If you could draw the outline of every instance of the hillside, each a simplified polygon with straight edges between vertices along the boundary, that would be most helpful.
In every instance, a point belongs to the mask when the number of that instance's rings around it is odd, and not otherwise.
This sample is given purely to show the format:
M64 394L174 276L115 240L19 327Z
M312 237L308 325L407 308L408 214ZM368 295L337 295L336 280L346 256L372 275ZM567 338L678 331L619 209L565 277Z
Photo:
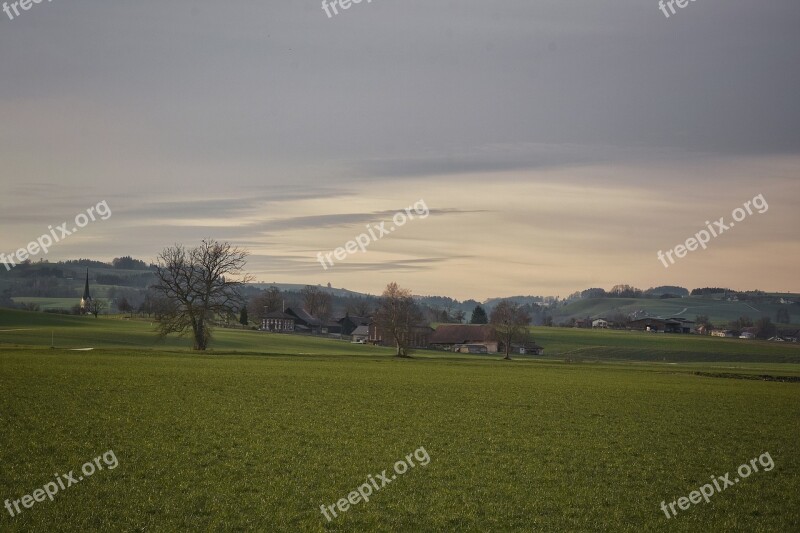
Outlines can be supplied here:
M723 324L747 315L754 320L766 315L775 321L777 312L782 305L777 303L753 303L738 301L727 301L703 297L690 297L669 299L617 298L600 298L575 301L557 309L553 314L556 322L572 319L608 317L619 311L626 315L638 312L653 316L671 317L676 316L694 320L697 315L707 315L714 324ZM800 324L800 305L789 306L792 324Z

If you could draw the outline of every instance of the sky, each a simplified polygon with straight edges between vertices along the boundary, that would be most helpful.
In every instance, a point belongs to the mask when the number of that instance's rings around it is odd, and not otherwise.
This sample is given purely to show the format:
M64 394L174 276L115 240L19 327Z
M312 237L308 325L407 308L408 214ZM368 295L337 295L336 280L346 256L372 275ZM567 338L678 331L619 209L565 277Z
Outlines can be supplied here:
M92 221L31 258L53 261L78 257L108 260L125 254L153 262L161 250L177 243L194 247L203 237L228 241L249 251L247 270L262 282L324 284L377 294L392 280L418 293L480 299L523 294L565 296L577 290L627 283L642 288L666 285L800 292L800 101L800 1L698 0L666 17L656 0L500 0L376 0L354 4L329 17L318 0L124 2L56 0L0 17L0 251L10 255L56 227L104 201L112 215ZM426 209L352 254L335 250L384 222L388 230L396 213L417 205ZM676 248L721 219L728 229L679 257Z

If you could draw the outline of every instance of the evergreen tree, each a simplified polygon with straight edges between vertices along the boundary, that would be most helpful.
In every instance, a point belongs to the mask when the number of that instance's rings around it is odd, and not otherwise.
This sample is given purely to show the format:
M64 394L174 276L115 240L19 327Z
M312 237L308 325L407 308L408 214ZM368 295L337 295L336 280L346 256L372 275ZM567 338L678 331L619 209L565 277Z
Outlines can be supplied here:
M471 316L470 323L473 324L488 324L488 317L484 309L479 305L474 308Z

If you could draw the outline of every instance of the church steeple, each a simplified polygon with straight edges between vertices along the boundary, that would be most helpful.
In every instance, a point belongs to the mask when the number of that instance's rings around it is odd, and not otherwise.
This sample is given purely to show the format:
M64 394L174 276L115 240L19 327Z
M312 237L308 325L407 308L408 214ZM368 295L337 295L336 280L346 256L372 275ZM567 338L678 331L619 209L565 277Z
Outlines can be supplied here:
M81 309L85 312L89 312L92 299L90 295L89 286L88 267L86 271L86 276L84 292L80 304Z
M89 289L89 287L88 268L87 268L86 272L85 289L84 287L83 299L86 300L91 300Z

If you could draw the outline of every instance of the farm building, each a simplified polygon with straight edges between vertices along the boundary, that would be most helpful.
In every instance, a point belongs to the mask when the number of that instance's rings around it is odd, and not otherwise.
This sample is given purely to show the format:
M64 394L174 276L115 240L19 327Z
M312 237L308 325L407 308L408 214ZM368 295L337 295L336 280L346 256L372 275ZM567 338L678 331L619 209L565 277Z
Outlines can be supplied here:
M756 337L756 328L752 327L745 327L747 328L743 328L739 336L740 339L755 339Z
M337 321L341 328L341 333L344 335L353 335L355 330L361 326L368 326L371 320L367 317L352 316L352 315L347 314Z
M413 348L427 348L433 329L425 324L419 324L411 327L411 342L408 344ZM378 323L372 321L368 326L369 335L368 342L375 345L386 346L392 346L394 342L390 335L386 335Z
M483 354L489 354L486 346L482 344L464 344L460 345L455 345L452 351L460 353Z
M512 352L521 354L534 355L544 355L544 348L533 342L525 342L527 343L517 344L512 343Z
M294 332L295 328L295 317L286 313L278 311L267 313L262 320L261 328L263 331L280 332Z
M351 340L355 342L366 342L369 337L369 325L360 325L353 330L349 334L352 338Z
M322 331L323 322L309 313L305 309L299 308L287 308L285 313L294 317L295 325L295 331L305 333L320 334Z
M690 320L675 317L671 318L651 317L647 317L630 321L630 325L631 329L651 332L672 333L680 333L687 334L692 333L695 322Z
M491 327L487 325L472 325L449 324L438 326L429 339L430 348L454 351L457 345L481 345L486 347L488 353L496 353L498 350L498 342L495 338Z

